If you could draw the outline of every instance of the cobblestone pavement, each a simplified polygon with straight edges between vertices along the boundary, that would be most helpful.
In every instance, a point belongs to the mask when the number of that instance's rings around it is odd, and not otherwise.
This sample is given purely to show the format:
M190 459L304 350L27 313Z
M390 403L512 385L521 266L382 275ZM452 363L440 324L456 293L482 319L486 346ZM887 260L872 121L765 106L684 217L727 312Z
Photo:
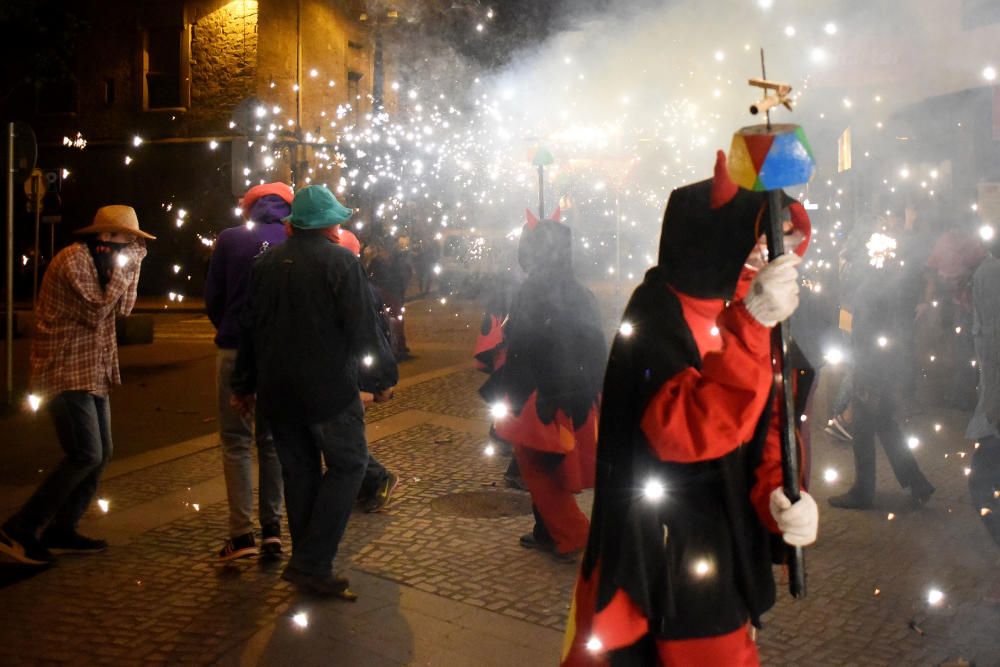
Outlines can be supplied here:
M982 592L998 581L998 555L969 504L964 470L972 446L960 438L965 416L955 411L916 416L905 430L920 437L919 461L938 491L926 509L912 509L880 457L878 509L864 512L830 509L825 498L846 489L852 476L849 448L816 435L813 460L814 494L822 507L820 543L808 550L809 594L805 600L791 601L783 588L758 640L767 665L932 665L960 655L980 666L1000 664L1000 608L984 602ZM403 389L392 403L371 410L369 420L379 421L413 410L464 418L466 429L419 422L372 443L372 452L402 479L394 502L386 513L353 515L337 566L358 570L446 599L561 631L576 570L518 546L517 537L532 525L523 494L501 488L505 459L483 455L485 424L473 424L485 412L474 392L484 376L473 371L461 371ZM228 568L215 565L211 557L226 532L226 502L210 502L99 556L63 559L58 567L0 590L5 618L24 621L0 623L0 664L123 664L212 663L247 642L261 627L295 612L298 597L278 577L278 569L246 560ZM221 474L218 452L215 448L109 480L100 493L112 498L111 521L116 509L131 508ZM514 513L494 518L473 518L443 511L441 499L461 492L485 492L513 502ZM945 593L941 604L931 607L925 598L931 586ZM821 480L826 468L838 470L840 480L829 485ZM579 497L587 510L589 494Z

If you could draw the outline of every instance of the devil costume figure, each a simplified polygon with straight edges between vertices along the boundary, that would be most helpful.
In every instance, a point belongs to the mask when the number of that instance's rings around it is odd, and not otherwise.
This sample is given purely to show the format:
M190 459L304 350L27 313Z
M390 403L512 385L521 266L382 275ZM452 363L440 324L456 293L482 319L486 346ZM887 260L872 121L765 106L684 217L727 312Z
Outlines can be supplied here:
M589 526L586 516L580 511L573 494L593 486L598 407L602 374L607 352L595 299L572 275L570 229L555 219L538 220L529 212L519 242L519 262L527 275L515 298L504 331L506 359L479 391L494 413L494 436L511 445L522 476L532 498L536 520L534 532L520 538L522 546L550 552L559 559L570 560L586 545Z
M571 607L562 665L756 665L759 659L748 629L776 601L771 556L782 554L773 537L801 547L815 540L816 504L805 491L793 506L782 491L777 394L773 387L770 346L771 327L791 315L798 303L797 254L788 254L765 266L758 248L768 213L766 194L739 189L729 178L724 153L719 151L714 178L677 189L670 196L662 228L658 262L631 297L612 348L604 382L592 527ZM809 219L796 201L787 208L803 239L795 253L805 253Z

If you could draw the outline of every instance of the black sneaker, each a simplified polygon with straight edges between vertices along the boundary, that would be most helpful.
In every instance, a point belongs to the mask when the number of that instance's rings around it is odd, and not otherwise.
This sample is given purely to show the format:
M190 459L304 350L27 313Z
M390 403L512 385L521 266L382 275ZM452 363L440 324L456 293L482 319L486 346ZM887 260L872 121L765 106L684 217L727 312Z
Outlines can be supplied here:
M326 597L337 597L351 601L357 600L357 596L349 590L349 582L347 578L329 574L325 576L321 576L310 574L289 566L282 573L281 578L291 583L301 592L314 594Z
M89 538L74 531L70 533L44 533L41 539L41 544L54 554L87 554L104 552L108 547L108 543L104 540Z
M859 509L863 510L872 509L873 505L873 500L850 491L841 495L831 497L827 500L832 507L843 509Z
M365 511L369 513L377 512L386 508L390 501L394 490L398 486L399 480L398 476L391 472L387 472L387 476L370 500L365 502L364 507Z
M252 533L248 533L243 535L228 539L223 547L218 553L217 559L221 562L225 562L237 559L250 557L258 555L259 551L257 547Z
M539 540L533 533L526 533L519 538L519 542L522 547L541 551L547 553L558 562L563 563L572 563L576 561L582 551L578 549L568 552L562 552L558 551L555 542Z
M5 527L0 530L0 553L19 563L34 566L46 566L52 564L55 560L53 554L33 536L10 528Z
M282 552L282 543L280 535L280 526L276 524L262 527L262 541L260 551L263 556L274 558L279 558Z

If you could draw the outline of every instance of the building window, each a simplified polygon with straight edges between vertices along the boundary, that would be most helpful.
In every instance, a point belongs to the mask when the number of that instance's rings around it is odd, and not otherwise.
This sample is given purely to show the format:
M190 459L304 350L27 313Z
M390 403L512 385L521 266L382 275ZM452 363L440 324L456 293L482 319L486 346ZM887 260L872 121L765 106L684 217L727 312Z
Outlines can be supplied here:
M352 70L348 72L348 101L351 106L353 122L356 126L360 121L361 102L360 95L360 81L363 75L359 72Z
M168 109L186 109L190 102L190 29L185 26L156 26L143 29L143 108L147 110Z

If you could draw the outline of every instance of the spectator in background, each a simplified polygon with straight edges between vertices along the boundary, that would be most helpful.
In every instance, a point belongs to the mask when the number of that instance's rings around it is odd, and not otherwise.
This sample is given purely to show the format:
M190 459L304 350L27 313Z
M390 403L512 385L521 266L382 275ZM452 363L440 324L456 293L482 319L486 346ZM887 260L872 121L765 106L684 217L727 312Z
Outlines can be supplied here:
M393 352L397 361L402 361L409 357L409 349L406 344L404 321L405 292L412 276L412 270L403 250L399 248L395 239L388 239L391 247L384 245L379 247L375 256L369 264L368 273L371 282L388 311L390 322L391 343Z
M78 523L95 495L102 474L112 455L109 393L113 385L121 384L116 337L115 316L130 314L135 303L141 263L146 254L144 239L156 238L141 230L133 207L114 205L99 208L91 225L76 231L87 239L69 245L56 255L44 277L36 310L36 326L31 349L31 387L37 400L43 401L53 421L65 457L46 478L23 507L0 528L0 553L26 565L48 565L54 560L53 553L95 553L107 549L107 542L78 534Z
M973 509L980 515L993 540L1000 546L1000 500L997 495L1000 490L1000 382L1000 262L997 258L997 245L991 245L989 254L974 272L972 291L974 320L972 329L979 376L977 405L966 432L966 437L979 442L970 462L969 486ZM1000 600L1000 586L993 595Z
M204 295L207 313L216 329L218 419L229 510L229 537L217 555L222 562L259 554L252 521L253 495L251 441L256 443L258 455L259 515L262 537L261 549L266 556L275 557L281 553L280 521L282 514L282 487L281 468L272 435L265 421L252 415L243 415L231 405L230 381L236 359L239 340L239 317L245 302L252 262L270 247L282 243L287 236L281 219L289 215L294 194L290 185L278 182L253 186L243 197L240 206L245 223L222 231L217 239L209 266Z
M292 541L292 556L282 576L303 591L326 596L350 597L347 579L333 575L332 566L363 478L369 457L364 430L364 410L358 390L371 392L376 402L388 400L398 375L394 360L382 344L373 300L363 270L353 253L337 245L339 226L352 215L324 185L303 187L294 198L291 215L285 219L292 236L257 259L252 267L246 305L242 312L239 349L231 383L235 403L244 414L257 408L271 428L282 467L287 515Z

